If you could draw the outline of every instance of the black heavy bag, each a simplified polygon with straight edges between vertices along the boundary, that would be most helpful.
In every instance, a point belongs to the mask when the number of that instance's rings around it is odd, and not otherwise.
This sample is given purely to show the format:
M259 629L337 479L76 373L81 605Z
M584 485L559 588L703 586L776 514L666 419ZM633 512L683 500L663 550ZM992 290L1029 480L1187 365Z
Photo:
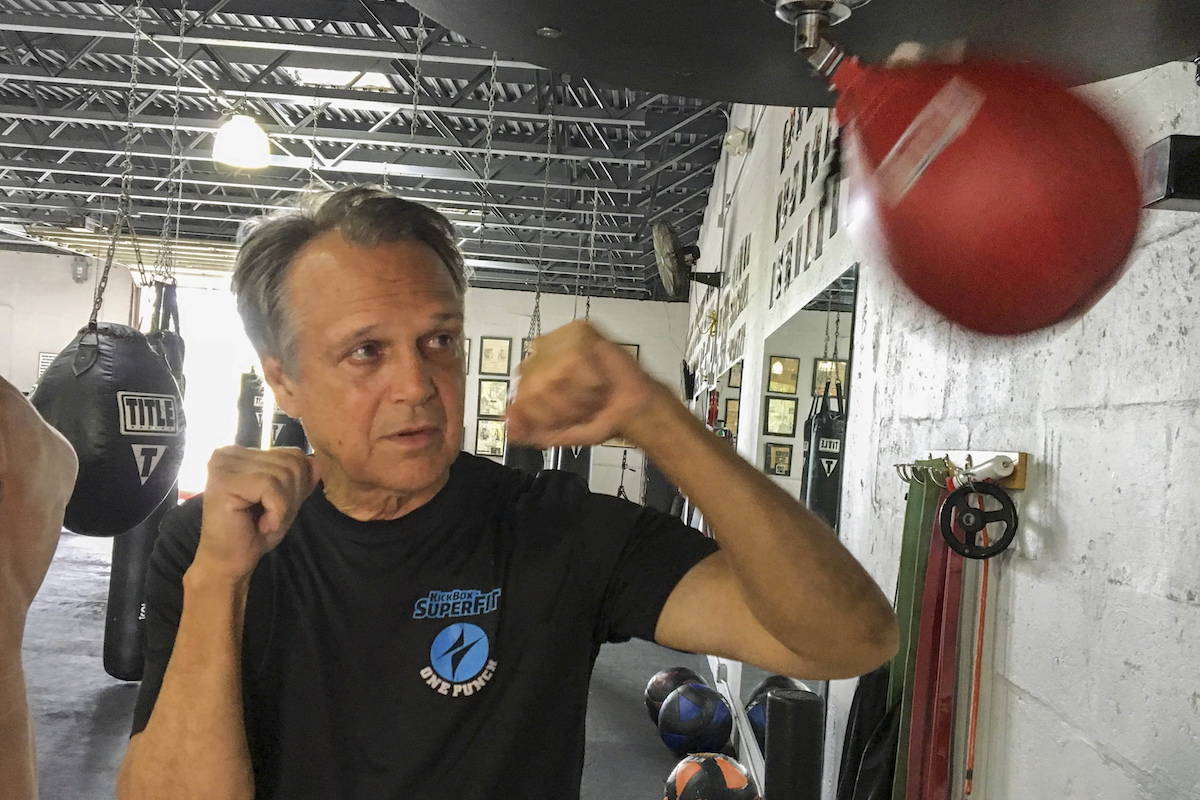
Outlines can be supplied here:
M666 513L670 513L680 495L677 489L666 475L651 460L645 459L645 486L643 504L647 507Z
M115 679L127 681L141 681L144 661L145 578L151 553L158 535L158 526L166 512L178 504L177 488L173 487L165 499L145 520L124 534L114 538L103 647L103 662L105 671Z
M821 796L824 744L824 702L818 694L800 689L772 689L767 696L767 720L764 783L764 797L768 800L819 800Z
M853 800L861 762L874 733L887 714L888 691L890 671L887 663L875 670L859 678L849 712L844 737L837 787L836 800Z
M846 429L845 406L840 383L836 385L837 410L834 409L830 392L831 383L827 381L821 399L820 408L812 420L806 460L806 470L804 495L807 506L835 530L839 519L843 447Z
M66 509L64 526L79 534L114 537L140 524L162 502L174 484L183 454L185 423L179 387L164 357L153 349L145 335L129 326L112 323L102 323L84 328L47 369L31 401L47 421L64 435L78 453L79 469L74 491Z
M307 452L309 448L307 437L300 420L291 417L277 409L273 416L272 441L272 447L295 447Z
M590 482L590 463L591 447L582 447L560 446L553 449L553 468L559 470L570 472L581 476L585 482Z
M812 400L809 413L802 427L803 445L801 451L804 462L804 469L801 474L806 476L808 472L808 466L811 461L810 450L812 427L821 406L821 395L815 395ZM800 488L800 501L807 504L807 498L808 484L806 479Z
M253 370L241 375L239 395L237 407L238 413L235 445L248 448L258 448L261 444L261 421L263 394L262 382Z
M535 476L545 470L545 459L543 450L522 445L508 444L504 456L504 464Z
M164 358L178 385L181 397L185 390L185 378L183 372L185 352L185 344L180 332L176 287L173 283L156 282L156 299L152 320L151 331L147 336L150 346Z

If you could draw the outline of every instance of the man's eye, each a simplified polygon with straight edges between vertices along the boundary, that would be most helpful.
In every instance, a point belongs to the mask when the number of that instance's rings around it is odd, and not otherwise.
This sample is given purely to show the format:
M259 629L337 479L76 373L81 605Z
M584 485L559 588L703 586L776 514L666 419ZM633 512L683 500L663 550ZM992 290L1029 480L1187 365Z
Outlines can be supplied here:
M437 348L452 348L456 346L457 342L457 337L452 334L439 334L432 337L430 341L433 346Z
M373 360L378 357L380 353L380 349L378 345L374 343L367 343L358 346L349 353L349 359L356 361L366 361Z

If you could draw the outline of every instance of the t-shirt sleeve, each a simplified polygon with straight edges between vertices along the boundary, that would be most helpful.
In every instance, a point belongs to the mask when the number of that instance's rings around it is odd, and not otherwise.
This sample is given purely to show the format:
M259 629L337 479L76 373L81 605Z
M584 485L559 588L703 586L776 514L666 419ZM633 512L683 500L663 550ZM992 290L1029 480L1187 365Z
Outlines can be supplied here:
M588 533L584 538L585 557L597 567L600 580L596 636L597 642L619 642L634 638L653 641L660 614L672 591L690 568L719 549L716 542L674 517L609 496L592 494L585 503Z
M139 733L145 728L157 699L173 648L182 613L183 595L182 578L194 558L199 539L201 516L200 498L195 498L167 513L160 524L159 535L152 552L145 581L144 660L143 677L134 710L131 736Z

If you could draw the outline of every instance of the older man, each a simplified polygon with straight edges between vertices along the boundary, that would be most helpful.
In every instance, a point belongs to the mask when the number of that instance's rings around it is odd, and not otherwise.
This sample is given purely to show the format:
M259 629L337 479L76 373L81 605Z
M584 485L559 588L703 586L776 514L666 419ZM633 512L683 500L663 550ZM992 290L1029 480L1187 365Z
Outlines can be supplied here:
M4 797L13 800L34 800L38 794L34 741L23 676L21 648L27 612L50 564L58 542L67 502L73 489L78 465L74 451L64 437L50 427L17 389L0 376L0 786Z
M783 673L813 678L857 676L892 656L896 623L884 595L824 525L713 436L617 346L586 324L572 324L543 338L527 361L508 417L510 438L543 446L595 444L617 433L639 445L700 507L716 532L715 542L669 517L588 490L577 478L554 472L534 478L458 451L463 421L463 265L449 222L431 210L369 188L346 189L259 224L241 247L234 279L240 312L281 408L302 421L315 451L220 449L211 458L206 491L165 520L148 579L146 675L119 784L120 798L286 799L565 798L578 796L588 682L599 645L636 636L682 650L725 655Z

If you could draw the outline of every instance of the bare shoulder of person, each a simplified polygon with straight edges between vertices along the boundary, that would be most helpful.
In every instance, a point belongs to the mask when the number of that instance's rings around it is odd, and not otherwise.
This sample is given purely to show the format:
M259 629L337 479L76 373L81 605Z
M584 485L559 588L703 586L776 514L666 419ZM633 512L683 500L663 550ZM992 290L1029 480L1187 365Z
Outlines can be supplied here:
M0 503L5 499L6 489L36 489L56 495L69 492L74 483L78 465L74 450L66 439L46 422L28 400L11 384L0 376Z

